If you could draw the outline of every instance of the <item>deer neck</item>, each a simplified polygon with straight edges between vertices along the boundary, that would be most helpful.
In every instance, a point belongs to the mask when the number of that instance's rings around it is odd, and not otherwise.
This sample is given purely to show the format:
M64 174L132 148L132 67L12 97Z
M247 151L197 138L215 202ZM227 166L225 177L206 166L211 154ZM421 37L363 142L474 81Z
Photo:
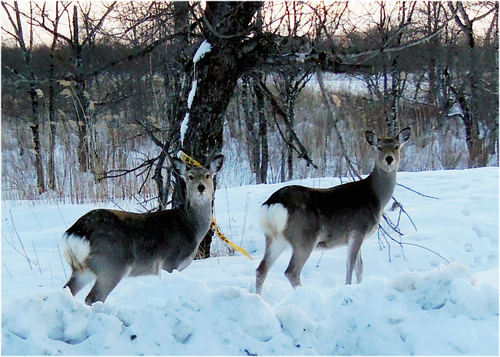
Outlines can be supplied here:
M391 198L393 194L396 185L397 175L397 170L392 171L388 172L382 169L375 165L374 169L368 178L370 182L373 189L374 194L379 200L381 204L382 211Z
M196 229L196 236L198 241L201 241L206 234L210 226L212 218L212 204L211 200L201 203L196 201L192 202L186 202L185 209L186 214L191 226Z

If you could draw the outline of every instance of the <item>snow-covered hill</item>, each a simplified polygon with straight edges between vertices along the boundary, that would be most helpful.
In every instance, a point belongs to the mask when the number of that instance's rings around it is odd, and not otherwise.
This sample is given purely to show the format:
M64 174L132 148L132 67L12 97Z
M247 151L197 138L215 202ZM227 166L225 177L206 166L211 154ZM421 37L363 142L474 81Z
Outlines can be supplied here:
M88 205L58 205L54 203L2 202L2 354L27 355L55 354L76 355L278 355L338 354L343 355L499 355L498 259L499 197L498 167L471 170L400 173L397 182L437 199L423 197L398 186L395 195L416 225L417 231L404 213L400 218L401 240L415 245L400 246L375 235L363 244L364 280L360 285L344 286L346 248L323 252L314 252L303 270L302 287L294 291L283 274L290 256L289 252L284 253L270 271L261 296L254 294L255 271L264 252L264 238L258 226L257 211L262 202L281 185L261 185L217 190L215 211L217 222L226 236L244 248L254 257L253 261L241 255L217 257L195 262L184 271L156 276L124 279L110 295L105 304L97 303L90 307L82 303L90 286L75 297L62 288L70 272L69 266L62 262L58 247L63 232L80 216L96 206ZM323 178L293 182L321 188L340 183L337 179ZM394 223L398 221L399 211L387 212ZM119 203L122 208L136 210L133 204ZM213 250L222 250L220 240Z

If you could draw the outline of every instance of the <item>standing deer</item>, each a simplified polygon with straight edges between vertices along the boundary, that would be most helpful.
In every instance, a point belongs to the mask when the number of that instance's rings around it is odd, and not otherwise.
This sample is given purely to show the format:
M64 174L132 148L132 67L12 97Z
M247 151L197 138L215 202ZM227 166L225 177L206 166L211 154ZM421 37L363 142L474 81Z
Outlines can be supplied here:
M286 247L292 246L292 256L285 274L294 289L301 285L300 276L302 268L314 249L328 249L347 245L346 284L351 284L353 269L356 273L357 284L362 281L363 265L360 248L364 239L372 235L378 227L384 208L392 196L396 183L397 170L400 164L400 149L410 136L410 128L405 128L394 138L379 139L372 131L366 131L365 136L368 143L377 149L376 165L370 175L364 179L325 189L318 189L295 185L284 187L274 193L260 208L260 225L265 235L266 241L265 255L256 271L256 293L261 294L263 284L269 270Z
M89 305L97 301L103 302L124 276L156 275L163 269L170 273L175 269L181 271L192 262L202 239L207 233L211 224L215 174L220 171L224 159L223 155L217 155L206 168L200 167L188 168L184 162L176 158L172 159L174 170L186 181L186 204L182 209L174 209L142 214L103 209L92 210L83 216L64 233L63 241L65 258L72 268L72 275L66 285L74 296L95 277L95 283L84 301Z

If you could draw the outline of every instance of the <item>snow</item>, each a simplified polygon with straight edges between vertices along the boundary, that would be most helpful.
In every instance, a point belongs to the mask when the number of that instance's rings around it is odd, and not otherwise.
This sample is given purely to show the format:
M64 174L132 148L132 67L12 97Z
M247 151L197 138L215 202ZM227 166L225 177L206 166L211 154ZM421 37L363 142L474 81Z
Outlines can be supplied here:
M365 79L361 76L355 76L344 74L340 74L324 73L324 79L325 85L330 91L343 92L348 92L359 93L360 95L365 94L369 92ZM315 90L319 90L319 84L315 75L312 80L307 83L307 86Z
M464 113L462 109L462 108L458 102L455 102L451 107L446 114L446 116L451 116L458 115L462 117L464 117Z
M187 104L189 109L191 109L192 103L194 99L195 94L197 89L197 80L194 80L192 84L192 86L190 92L188 96L188 99Z
M210 52L211 48L211 44L205 40L200 45L193 58L194 68L193 66L193 71L195 79L193 80L190 92L189 91L187 102L188 110L191 109L194 98L196 93L198 82L196 78L196 65L199 60L204 57L206 53ZM182 143L184 142L184 138L187 131L190 117L189 110L185 116L181 124L180 132L181 142Z
M187 112L181 124L180 132L181 136L181 143L185 142L184 141L184 138L187 132L189 122L190 114L191 113Z
M61 261L59 250L62 234L78 218L96 205L73 205L48 202L2 201L2 354L13 355L61 354L66 355L263 355L499 355L498 260L498 167L466 170L398 173L398 182L420 192L439 199L426 198L398 186L395 195L417 227L417 231L405 214L400 217L401 240L431 249L443 257L420 247L407 245L402 249L393 241L389 247L383 238L380 243L376 234L363 243L364 278L361 284L344 286L346 248L313 253L302 271L302 286L294 291L283 274L290 258L290 250L285 251L272 268L263 287L262 297L254 293L255 271L264 253L265 240L259 228L258 207L276 190L285 184L244 186L217 190L214 211L218 224L226 236L249 252L255 259L251 260L241 255L216 257L194 262L182 272L123 279L105 302L87 306L83 302L90 285L74 298L63 286L70 267ZM318 178L285 183L321 187L340 183L336 178ZM119 202L120 207L135 211L140 209L132 202ZM393 222L398 222L399 211L389 211L385 210ZM222 251L222 243L216 240L213 255ZM21 241L33 267L22 255ZM100 206L112 208L112 204Z
M210 52L212 46L211 45L207 40L204 40L199 47L195 54L193 58L193 62L196 64L200 59L204 57L206 53Z

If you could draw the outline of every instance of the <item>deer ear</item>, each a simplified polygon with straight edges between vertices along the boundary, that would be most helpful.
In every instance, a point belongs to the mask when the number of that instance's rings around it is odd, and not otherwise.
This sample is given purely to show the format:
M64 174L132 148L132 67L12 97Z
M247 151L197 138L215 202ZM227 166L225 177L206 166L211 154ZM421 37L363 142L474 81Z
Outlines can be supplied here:
M405 143L409 140L411 133L411 128L409 127L404 128L406 129L401 130L401 131L398 135L398 141L400 145L404 144Z
M378 144L378 138L376 134L371 131L365 131L365 137L368 143L373 146L377 146Z
M209 166L209 170L212 175L218 173L222 167L224 161L224 157L221 153L220 155L217 155L211 162Z
M172 158L171 161L174 169L176 173L183 177L184 177L185 174L187 170L187 167L185 163L181 160L177 158Z

